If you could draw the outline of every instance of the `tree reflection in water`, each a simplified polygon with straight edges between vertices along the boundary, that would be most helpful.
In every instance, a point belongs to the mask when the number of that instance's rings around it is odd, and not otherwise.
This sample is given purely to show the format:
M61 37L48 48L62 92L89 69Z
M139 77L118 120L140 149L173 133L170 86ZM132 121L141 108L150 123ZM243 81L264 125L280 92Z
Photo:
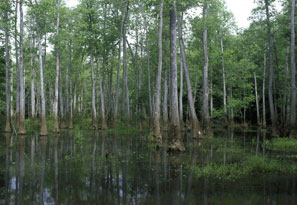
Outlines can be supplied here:
M101 131L92 132L71 130L64 130L58 135L43 137L33 135L13 137L9 134L1 138L0 145L3 149L3 171L3 181L0 194L1 203L8 204L26 204L30 203L41 204L47 203L56 204L79 204L83 203L96 204L200 204L248 201L252 203L266 203L283 202L294 205L296 192L296 178L292 176L272 177L266 176L252 177L233 182L224 179L220 180L212 178L200 177L198 167L219 163L223 166L227 166L237 160L245 153L253 156L266 157L272 154L265 146L265 140L269 139L269 135L261 130L249 131L244 131L232 128L226 130L217 131L217 135L222 137L211 140L192 140L190 133L185 133L186 153L172 155L167 152L166 133L162 134L164 138L164 145L157 148L148 141L145 134L119 134L111 132Z

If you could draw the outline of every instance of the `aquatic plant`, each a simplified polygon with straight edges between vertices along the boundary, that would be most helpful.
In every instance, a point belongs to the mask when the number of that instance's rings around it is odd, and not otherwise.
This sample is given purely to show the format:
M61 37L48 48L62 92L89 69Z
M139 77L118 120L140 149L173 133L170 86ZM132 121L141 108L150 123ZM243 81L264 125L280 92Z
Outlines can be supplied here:
M287 138L275 138L273 139L265 142L266 148L266 149L276 151L293 152L297 152L297 139Z

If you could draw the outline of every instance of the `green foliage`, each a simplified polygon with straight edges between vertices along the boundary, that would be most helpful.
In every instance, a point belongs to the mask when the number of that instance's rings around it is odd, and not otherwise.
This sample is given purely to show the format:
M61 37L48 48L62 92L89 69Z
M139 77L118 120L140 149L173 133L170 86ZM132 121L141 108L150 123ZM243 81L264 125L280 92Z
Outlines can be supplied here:
M85 139L84 135L80 132L77 132L74 136L74 140L76 145L81 146L82 146Z
M244 177L252 176L265 175L276 175L293 174L297 174L297 165L283 162L276 160L265 158L263 157L251 156L246 158L241 161L229 164L223 165L225 164L212 163L202 166L197 167L195 172L198 177L208 177L218 179L233 180L231 181L240 179Z
M34 120L34 121L30 119L26 119L25 122L25 124L26 130L28 134L31 133L29 134L34 133L38 133L40 129L40 124L38 120L39 119Z
M288 138L275 138L273 139L265 142L265 145L267 149L275 151L293 152L297 152L297 141L296 139Z

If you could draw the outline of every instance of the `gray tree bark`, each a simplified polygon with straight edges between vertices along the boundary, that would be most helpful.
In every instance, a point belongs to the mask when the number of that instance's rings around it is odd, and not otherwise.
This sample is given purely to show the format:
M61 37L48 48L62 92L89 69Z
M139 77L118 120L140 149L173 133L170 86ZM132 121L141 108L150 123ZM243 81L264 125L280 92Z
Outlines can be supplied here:
M165 72L164 82L164 86L163 103L163 131L168 131L168 106L167 102L168 100L168 81L167 72Z
M17 126L19 124L19 120L20 104L20 88L19 71L19 56L18 31L17 25L18 23L18 10L19 2L20 1L16 0L15 13L15 32L14 36L15 44L15 50L16 68L16 113L15 111L16 122Z
M11 99L10 94L11 96L10 89L10 77L9 73L10 65L10 59L9 44L9 40L8 17L8 12L9 4L10 3L6 2L6 7L4 10L4 20L6 23L5 27L4 25L5 35L5 67L6 85L6 121L5 132L10 133L11 131L11 112L10 114L11 106Z
M258 96L258 92L257 81L256 74L254 71L254 83L255 89L254 87L255 91L256 104L257 118L257 125L260 126L261 124L260 114L259 103Z
M39 23L39 19L36 13L35 15L36 26L37 36L38 49L39 61L40 79L40 89L41 105L41 111L40 109L41 117L41 122L40 135L46 135L48 134L46 120L45 94L44 91L44 82L43 69L44 67L43 62L42 47L40 30ZM37 97L37 104L40 104L39 101L39 97ZM35 0L35 4L38 5L36 0ZM39 107L38 105L37 107Z
M263 78L262 93L262 107L263 111L262 109L263 115L262 113L263 117L262 124L263 128L266 128L266 105L265 94L266 78L266 49L264 52L264 58L263 73Z
M36 73L34 65L35 57L35 53L33 53L33 49L35 49L35 43L34 34L32 35L31 48L30 60L31 72L31 116L32 120L34 120L36 116L35 101L35 81Z
M179 100L179 113L181 128L182 131L183 129L184 124L183 121L183 61L181 56L180 59L180 83ZM180 45L180 53L182 52L181 49L182 49ZM179 28L178 29L179 31Z
M105 130L106 128L107 130L107 127L105 115L105 96L103 91L102 78L100 68L100 60L98 56L97 58L97 66L99 78L99 86L100 92L101 108L101 129Z
M154 97L154 113L153 117L154 127L154 132L155 140L160 143L162 142L162 136L160 130L160 105L161 91L161 87L162 67L162 41L163 21L163 8L164 0L161 0L160 7L159 18L159 22L158 41L158 69L156 79L156 83Z
M178 28L179 40L181 55L182 66L184 70L185 74L186 82L188 97L188 102L190 110L191 121L192 125L192 134L193 138L200 137L202 136L202 132L199 123L195 108L194 103L192 90L190 77L186 62L185 48L183 39L182 34L182 18L183 17L179 16L178 21Z
M56 69L55 86L55 90L54 109L54 132L59 132L58 115L58 107L59 89L59 83L60 65L60 57L59 38L60 14L59 9L60 11L60 6L61 0L57 0L57 10L56 27L56 37L57 39L55 47L56 51Z
M94 67L93 50L94 49L90 48L90 56L91 54L90 59L91 72L92 86L92 123L93 129L97 130L98 129L97 122L97 117L96 104L95 100L96 102L96 95L95 80Z
M148 85L149 103L149 110L150 118L149 122L151 122L149 123L151 126L151 123L153 108L152 98L151 89L151 85L150 68L150 54L149 49L148 32L147 25L145 25L146 37L146 46L147 62L147 81ZM147 24L146 22L145 24Z
M202 120L203 126L207 135L212 135L211 132L209 114L209 97L208 78L208 67L209 61L208 57L207 38L207 15L208 6L206 0L204 0L203 9L203 17L204 23L203 36L203 40L204 60L203 79L203 88L202 107Z
M20 45L20 57L19 74L20 92L20 117L18 134L22 135L25 134L26 134L25 124L25 97L24 78L24 65L23 46L24 27L23 16L23 0L20 0L19 4L20 20L20 41L19 39Z
M122 18L120 31L119 42L119 46L118 63L117 74L116 91L114 107L114 111L113 120L116 120L117 118L118 112L119 96L120 78L121 60L121 54L122 38L124 30L124 26L128 16L128 6L127 4L126 11L123 13Z
M219 34L221 34L220 37L221 57L222 55L222 69L223 85L223 103L224 117L225 123L227 120L227 99L226 82L225 70L224 55L224 51L223 40L222 33Z
M295 75L296 71L295 58L295 0L291 0L291 13L290 20L291 38L291 52L290 50L291 56L291 99L291 103L290 114L291 112L290 119L290 124L291 128L295 128L296 126L296 84L295 80L296 76Z
M265 0L266 19L267 20L266 25L267 23L267 30L268 42L269 60L269 85L268 89L269 101L270 115L272 124L273 134L277 133L276 132L276 125L277 121L275 113L274 103L273 94L273 80L274 72L273 65L272 46L271 25L270 24L270 16L269 9L268 0Z
M169 141L168 150L173 151L185 151L185 148L181 137L180 128L180 123L178 109L178 101L177 80L177 73L176 40L176 0L172 0L172 5L170 11L170 55L171 53L170 60L170 64L171 62L170 69L170 123L170 134Z

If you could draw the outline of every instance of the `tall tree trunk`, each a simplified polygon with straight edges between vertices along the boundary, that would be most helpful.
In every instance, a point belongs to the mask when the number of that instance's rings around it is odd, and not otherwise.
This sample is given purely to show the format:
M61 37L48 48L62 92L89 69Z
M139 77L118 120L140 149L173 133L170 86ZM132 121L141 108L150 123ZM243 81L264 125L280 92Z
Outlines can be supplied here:
M92 87L92 123L93 129L97 130L98 129L97 122L97 118L96 103L95 101L96 95L95 80L94 67L93 50L94 49L90 48L90 52L91 56L90 57L91 71Z
M14 111L13 101L14 97L13 99L13 94L12 94L14 89L14 85L13 81L14 77L13 72L14 74L14 67L12 66L10 66L10 97L11 95L10 104L10 118L11 116L10 120L12 121L13 117L15 116Z
M197 68L197 71L195 73L195 77L194 92L194 105L196 101L197 92L198 80L198 72L199 68Z
M181 128L182 131L183 129L184 124L183 121L183 66L182 57L180 57L180 85L179 100L179 113ZM182 52L180 46L180 53Z
M147 61L147 80L148 84L149 104L149 115L150 113L149 124L151 128L152 113L153 105L152 101L151 86L150 69L150 54L149 49L148 32L147 25L145 26L146 38L146 45Z
M73 129L73 90L72 73L72 44L70 41L69 50L69 111L68 109L69 113L69 129Z
M223 41L222 32L220 32L220 44L222 60L222 70L223 86L223 102L224 118L225 123L224 121L225 124L227 120L227 99L226 82L225 70L224 55L224 50Z
M59 82L59 94L60 110L60 127L61 129L65 129L66 128L65 123L65 117L64 102L63 89L63 85L62 81L63 77L61 68L60 67Z
M18 31L17 27L18 21L18 10L19 2L20 1L16 0L15 13L15 33L14 37L15 43L15 50L16 68L16 110L15 114L16 124L19 125L19 121L20 103L20 91L19 68L19 50Z
M210 77L210 87L209 91L210 99L210 117L214 116L213 115L213 105L214 107L213 102L213 70L211 66Z
M191 85L190 77L186 62L185 48L183 39L182 34L182 18L183 17L179 16L178 21L178 28L179 40L181 55L181 59L184 71L185 71L185 75L187 88L188 98L188 104L190 109L190 113L192 126L192 136L195 138L199 136L200 136L201 138L202 134L198 119L195 109L194 103L192 90Z
M20 18L20 41L19 39L20 45L20 62L19 70L20 96L20 118L18 134L22 135L25 134L26 134L25 123L25 97L24 78L24 65L23 46L24 27L23 16L23 0L20 0L19 4Z
M266 49L264 52L264 59L263 74L263 79L262 94L262 101L263 105L262 106L263 112L262 116L263 114L263 119L262 124L263 128L266 128L266 109L265 94L266 78Z
M170 60L171 65L170 68L171 72L170 73L170 133L168 149L171 151L185 151L185 149L181 136L180 129L180 125L178 109L178 104L177 77L177 73L176 40L176 0L172 0L172 5L170 11L170 55L171 53Z
M35 49L35 40L33 36L34 35L32 35L31 50L30 64L31 68L31 116L32 120L35 120L36 115L35 106L35 79L36 73L34 64L35 58L35 52L33 55L33 49Z
M6 24L4 27L5 31L5 66L6 84L6 121L5 132L10 133L11 131L11 114L10 112L11 108L10 85L10 78L9 73L10 65L10 61L9 42L9 37L8 14L9 4L7 1L5 6L4 13L4 20Z
M46 120L46 109L45 104L46 106L45 97L44 88L44 84L43 67L44 69L43 60L42 49L41 36L40 32L39 21L38 16L35 16L36 24L37 35L38 47L39 60L40 80L40 88L41 104L41 120L40 135L46 135L48 134ZM39 101L39 95L37 98L37 104L40 104Z
M256 103L257 119L257 125L259 126L261 125L260 112L259 105L258 94L257 81L256 74L254 71L254 76L255 92Z
M268 89L269 101L270 114L273 132L273 134L276 134L276 125L277 121L275 113L274 103L273 94L273 78L274 72L273 65L272 46L271 26L270 23L270 16L269 9L268 0L265 0L265 4L267 25L268 46L269 56L269 85Z
M119 95L120 79L121 60L121 52L122 38L124 30L124 26L127 19L128 13L128 6L127 4L126 10L122 16L121 26L120 30L119 43L119 49L118 60L117 77L116 92L114 108L113 119L114 117L113 121L117 120L119 99Z
M130 110L129 97L128 80L128 61L127 48L127 44L126 40L127 38L126 33L126 29L124 26L123 39L123 92L123 102L125 106L125 107L122 108L125 110L125 114L127 118L129 124L130 120Z
M288 111L287 107L289 106L288 101L288 83L289 67L289 61L290 49L288 45L286 55L286 61L285 78L285 86L283 94L283 105L282 112L283 110L282 116L283 114L283 120L286 122L288 122L288 114L287 116Z
M295 61L295 0L291 0L291 25L290 23L291 31L291 103L290 114L291 112L290 119L290 124L291 128L295 129L296 125L296 91L295 72L296 74L295 66L296 68Z
M68 126L69 128L69 109L70 111L69 106L70 102L69 97L69 73L71 68L70 67L71 63L71 59L72 58L68 57L68 61L66 69L66 74L65 76L66 80L65 84L66 82L65 95L65 123L66 127ZM71 49L71 42L70 40L68 47L68 54L70 57Z
M101 129L105 130L106 128L107 130L107 127L105 115L105 96L103 91L102 78L100 68L100 61L98 55L97 57L97 66L99 78L99 87L100 91L101 107Z
M59 132L58 115L58 107L59 89L59 83L60 65L60 57L59 38L59 30L60 18L60 14L59 9L60 11L60 6L61 0L57 0L57 11L56 28L56 39L57 37L56 46L56 68L55 87L55 91L54 110L54 132Z
M161 0L160 7L159 18L159 22L158 41L158 69L156 79L156 83L154 97L154 113L153 117L154 129L154 136L156 141L160 143L162 142L162 136L160 130L160 105L161 91L161 87L162 67L162 42L163 22L163 8L164 0Z
M167 72L165 72L164 82L164 86L163 103L163 131L168 131L168 103L167 105L168 99L168 81Z
M208 66L209 62L208 57L207 38L207 14L208 6L206 0L204 0L203 9L203 17L204 23L203 36L203 40L204 60L203 79L203 95L202 102L203 100L202 107L202 120L205 131L207 135L212 135L211 132L209 118L209 97L208 78Z

